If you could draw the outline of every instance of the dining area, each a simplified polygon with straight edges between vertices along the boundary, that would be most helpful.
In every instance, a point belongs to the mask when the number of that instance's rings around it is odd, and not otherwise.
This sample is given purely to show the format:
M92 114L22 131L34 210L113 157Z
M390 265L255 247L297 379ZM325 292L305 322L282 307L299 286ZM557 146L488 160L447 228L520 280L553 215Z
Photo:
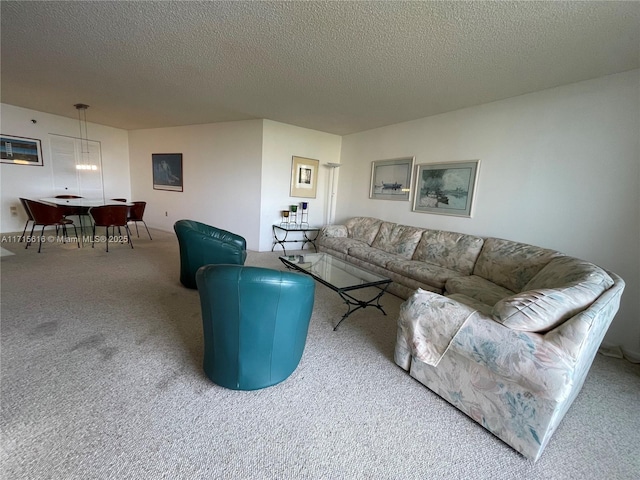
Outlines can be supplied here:
M140 238L139 223L143 224L150 241L152 237L144 219L146 201L129 201L125 198L90 198L74 195L62 194L57 196L34 199L20 197L20 202L26 215L26 220L22 234L16 241L25 243L25 250L38 243L38 253L42 252L43 244L49 243L76 244L78 248L90 245L94 249L96 244L105 244L105 249L108 253L110 244L125 244L133 249L132 229L135 225L137 239Z

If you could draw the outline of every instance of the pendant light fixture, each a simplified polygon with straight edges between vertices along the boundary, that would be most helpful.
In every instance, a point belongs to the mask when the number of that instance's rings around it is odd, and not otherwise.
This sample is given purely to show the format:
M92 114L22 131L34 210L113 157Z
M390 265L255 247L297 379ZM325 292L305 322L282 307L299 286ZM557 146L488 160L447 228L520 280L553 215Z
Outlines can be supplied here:
M78 103L73 106L77 109L80 129L81 156L80 161L76 166L76 169L81 170L96 170L98 169L97 165L91 164L90 160L89 149L88 129L87 126L86 112L89 107L89 105Z

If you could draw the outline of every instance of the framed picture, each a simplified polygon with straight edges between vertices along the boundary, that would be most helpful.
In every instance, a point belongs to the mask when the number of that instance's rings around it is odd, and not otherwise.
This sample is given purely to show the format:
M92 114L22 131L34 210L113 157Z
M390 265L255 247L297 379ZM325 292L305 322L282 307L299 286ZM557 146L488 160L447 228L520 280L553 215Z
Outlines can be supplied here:
M399 158L387 160L373 161L372 165L370 191L369 198L375 199L394 200L409 201L411 192L414 157Z
M28 138L4 135L0 135L0 159L1 163L17 164L24 165L43 166L43 161L41 143L39 139L32 139Z
M466 161L432 164L422 164L416 166L416 184L413 207L413 211L427 213L471 217L475 188L479 166L479 160Z
M310 159L301 157L293 156L292 159L290 196L295 197L316 198L318 170L319 168L319 160Z
M171 154L152 154L153 182L153 188L159 190L177 191L182 193L183 189L183 178L182 157L182 153L173 153Z

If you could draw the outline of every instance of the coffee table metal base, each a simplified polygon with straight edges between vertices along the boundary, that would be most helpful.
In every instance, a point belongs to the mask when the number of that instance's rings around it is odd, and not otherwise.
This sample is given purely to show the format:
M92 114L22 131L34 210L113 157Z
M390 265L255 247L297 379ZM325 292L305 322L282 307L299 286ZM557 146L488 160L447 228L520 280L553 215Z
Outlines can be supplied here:
M385 316L387 315L383 308L379 303L379 300L386 291L388 284L381 287L379 293L369 300L367 301L360 300L353 297L344 292L338 291L338 293L347 305L348 311L342 316L341 320L337 323L332 331L336 331L340 324L352 313L362 308L363 309L372 306L380 310Z

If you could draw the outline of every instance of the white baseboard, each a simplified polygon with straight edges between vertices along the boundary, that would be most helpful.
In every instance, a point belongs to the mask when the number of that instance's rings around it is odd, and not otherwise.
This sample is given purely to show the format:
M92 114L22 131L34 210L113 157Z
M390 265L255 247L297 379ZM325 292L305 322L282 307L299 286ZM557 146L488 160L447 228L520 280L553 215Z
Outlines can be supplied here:
M633 363L640 363L640 352L635 352L623 349L624 357L628 360Z
M618 345L603 343L599 349L599 353L608 356L616 358L623 358L633 363L640 363L640 352L633 351L623 348Z

